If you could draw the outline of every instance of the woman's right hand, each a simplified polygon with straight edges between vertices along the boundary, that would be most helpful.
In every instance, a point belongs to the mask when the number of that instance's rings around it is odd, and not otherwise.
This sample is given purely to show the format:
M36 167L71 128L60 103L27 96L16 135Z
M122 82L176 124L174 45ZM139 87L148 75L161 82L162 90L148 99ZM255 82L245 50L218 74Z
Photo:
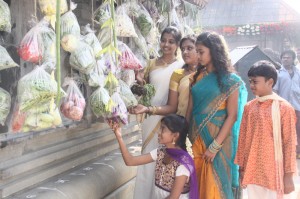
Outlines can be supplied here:
M148 109L149 108L143 105L139 104L137 106L129 108L129 113L134 114L138 114L147 113Z

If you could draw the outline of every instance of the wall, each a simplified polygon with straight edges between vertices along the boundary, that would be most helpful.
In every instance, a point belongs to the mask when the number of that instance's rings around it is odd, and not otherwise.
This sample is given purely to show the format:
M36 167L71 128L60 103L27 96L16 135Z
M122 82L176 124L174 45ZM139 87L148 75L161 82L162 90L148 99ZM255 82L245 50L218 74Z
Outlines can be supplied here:
M94 161L103 160L111 154L118 154L117 150L118 146L114 136L106 124L100 119L95 118L88 107L87 107L83 121L79 122L64 121L64 125L55 129L51 129L39 132L19 133L9 133L8 126L0 127L0 198L28 198L28 193L40 194L39 198L44 197L48 199L55 198L64 198L71 193L67 198L85 198L94 199L107 197L110 198L121 198L120 193L132 193L134 185L132 180L136 174L136 167L129 168L125 166L120 155L115 155L112 161L104 163L114 167L116 172L108 172L106 167L99 167L89 172L89 175L95 177L79 178L73 177L62 195L55 195L51 189L47 191L39 187L48 187L47 183L53 182L56 187L57 185L55 182L65 175L92 163ZM12 96L13 104L15 100L17 83L19 79L33 69L33 65L20 60L17 54L17 47L23 37L30 29L28 21L32 20L32 16L35 12L38 18L41 18L38 9L36 12L34 4L35 0L11 0L10 5L13 29L10 34L1 32L1 45L6 47L14 61L21 65L21 67L0 71L0 87L9 91ZM96 5L95 1L77 0L78 5L75 12L81 26L91 21L92 1ZM124 131L125 141L139 149L140 132L138 123L133 116L129 124ZM70 75L71 69L68 63L68 54L62 50L61 52L62 74L62 81L65 76ZM90 87L83 86L82 90L87 97L91 92ZM7 121L9 121L12 115L10 115ZM140 153L137 149L134 153ZM77 192L76 197L72 195Z

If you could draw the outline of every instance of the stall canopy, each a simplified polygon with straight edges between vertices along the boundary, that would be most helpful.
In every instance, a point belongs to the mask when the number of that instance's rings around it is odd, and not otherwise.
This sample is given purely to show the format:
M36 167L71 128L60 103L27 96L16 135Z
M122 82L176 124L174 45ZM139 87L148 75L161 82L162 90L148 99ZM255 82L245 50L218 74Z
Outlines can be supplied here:
M248 100L250 100L254 98L255 97L252 93L250 89L249 80L247 75L249 70L252 65L258 61L262 60L266 60L271 62L272 63L277 67L277 63L267 55L256 45L253 46L246 46L238 47L234 49L230 52L230 56L231 62L234 66L237 72L241 77L246 84L246 85L248 92Z

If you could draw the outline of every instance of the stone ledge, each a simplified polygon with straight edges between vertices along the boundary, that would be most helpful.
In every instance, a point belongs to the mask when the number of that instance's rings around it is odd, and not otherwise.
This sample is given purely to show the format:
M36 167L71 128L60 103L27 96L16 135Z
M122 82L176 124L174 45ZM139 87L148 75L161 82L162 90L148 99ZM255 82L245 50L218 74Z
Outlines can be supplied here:
M101 198L112 199L121 199L121 193L126 193L130 196L130 192L133 192L133 181L130 181L135 178L137 167L127 167L124 162L118 149L106 155L89 162L78 168L69 171L50 179L49 181L42 183L22 193L16 194L6 198L7 199L23 199L27 198L48 199L97 199ZM135 142L129 145L129 150L135 155L140 154L140 142Z

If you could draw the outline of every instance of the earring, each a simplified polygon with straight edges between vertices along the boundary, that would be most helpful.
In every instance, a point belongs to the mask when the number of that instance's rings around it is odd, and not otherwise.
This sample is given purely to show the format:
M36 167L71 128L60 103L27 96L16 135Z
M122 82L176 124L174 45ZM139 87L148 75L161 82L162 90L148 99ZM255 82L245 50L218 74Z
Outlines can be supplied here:
M174 138L172 144L175 145L176 144Z

